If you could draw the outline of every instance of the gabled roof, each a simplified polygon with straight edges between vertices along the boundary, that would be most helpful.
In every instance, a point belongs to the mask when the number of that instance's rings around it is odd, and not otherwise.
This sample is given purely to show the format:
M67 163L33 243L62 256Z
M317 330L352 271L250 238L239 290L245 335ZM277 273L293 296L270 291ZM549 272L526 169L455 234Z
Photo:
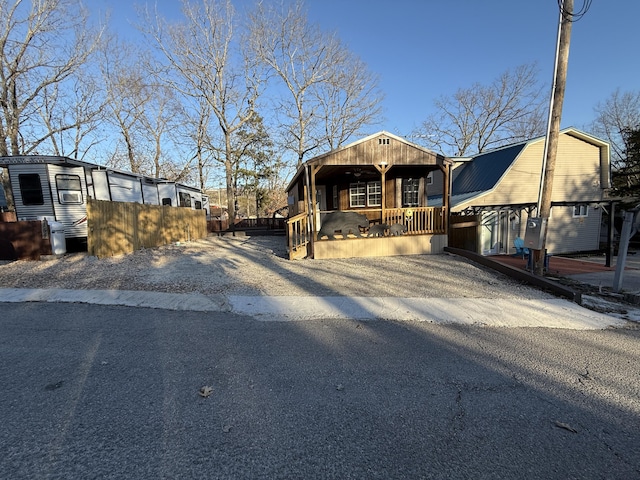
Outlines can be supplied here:
M383 130L341 147L316 156L304 162L297 170L287 188L288 192L300 180L304 172L305 167L310 166L326 167L324 175L330 175L330 168L358 165L364 166L369 165L372 159L378 159L390 165L432 165L443 164L446 160L444 156L389 132ZM382 149L380 150L368 148L373 144L377 147L376 138L385 143L381 143ZM391 145L390 151L395 152L394 155L381 151L386 150L383 145ZM398 145L402 148L397 149Z
M358 145L369 141L380 136L388 137L428 153L435 155L437 153L426 148L409 141L402 137L393 134L387 131L383 130L333 150L324 153L310 159L305 162L306 164L315 163L322 163L322 159L335 154L341 151L349 149Z

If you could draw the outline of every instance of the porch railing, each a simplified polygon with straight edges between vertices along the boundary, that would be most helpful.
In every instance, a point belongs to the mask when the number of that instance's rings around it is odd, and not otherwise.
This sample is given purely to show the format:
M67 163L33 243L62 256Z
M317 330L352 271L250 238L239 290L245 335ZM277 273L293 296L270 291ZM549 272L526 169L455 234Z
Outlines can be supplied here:
M311 234L308 227L308 214L304 212L295 216L288 218L286 222L287 241L289 253L289 259L293 259L306 254L306 246L310 241Z
M411 208L400 208L384 209L384 215L383 222L389 225L396 224L407 225L407 234L446 234L447 223L446 209L442 207L413 207Z
M412 208L401 208L385 209L382 221L388 225L401 224L407 227L406 235L429 234L446 234L447 222L446 209L442 207L414 207ZM307 254L307 247L311 240L311 234L308 222L309 217L307 213L303 212L286 220L287 241L290 260Z

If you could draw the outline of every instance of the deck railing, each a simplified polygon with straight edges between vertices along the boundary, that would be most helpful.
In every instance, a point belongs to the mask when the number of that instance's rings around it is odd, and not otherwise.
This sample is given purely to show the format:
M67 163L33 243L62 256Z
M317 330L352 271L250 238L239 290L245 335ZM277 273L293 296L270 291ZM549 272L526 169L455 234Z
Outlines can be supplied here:
M311 234L308 227L308 214L304 212L295 216L288 218L286 222L287 241L289 253L289 258L293 259L300 256L304 251L306 255L306 245L309 243Z
M383 222L389 225L398 224L407 226L407 234L445 234L447 225L446 209L442 207L413 207L411 208L399 208L385 209L384 214Z
M385 209L382 222L390 225L399 224L407 226L406 235L441 234L446 234L447 226L446 209L441 207L414 207L410 208L401 208ZM308 214L304 212L287 219L286 224L287 240L290 260L307 254L306 246L311 240L311 233L308 227ZM373 220L373 225L381 218L378 214L378 220ZM359 214L364 212L358 209Z

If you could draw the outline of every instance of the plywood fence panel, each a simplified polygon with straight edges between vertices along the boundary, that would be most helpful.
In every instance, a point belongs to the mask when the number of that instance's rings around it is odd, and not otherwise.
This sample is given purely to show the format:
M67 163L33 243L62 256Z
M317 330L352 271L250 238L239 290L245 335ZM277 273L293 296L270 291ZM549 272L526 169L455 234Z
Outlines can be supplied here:
M51 248L49 231L46 223L39 221L20 221L16 222L0 222L0 260L9 260L22 259L39 260L41 254L51 254Z
M88 227L88 237L87 241L89 254L101 257L105 257L130 253L141 248L151 248L175 242L184 242L207 237L207 224L204 210L193 210L186 208L94 200L89 200L87 209Z

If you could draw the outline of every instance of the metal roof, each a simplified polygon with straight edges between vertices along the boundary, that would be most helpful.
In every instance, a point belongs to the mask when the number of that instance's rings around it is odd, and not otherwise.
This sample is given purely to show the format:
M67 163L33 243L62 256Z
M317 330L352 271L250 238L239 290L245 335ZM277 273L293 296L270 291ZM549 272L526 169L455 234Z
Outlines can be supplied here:
M462 170L455 179L452 186L452 195L459 195L474 192L478 192L490 190L495 186L525 147L527 143L521 143L475 156L472 161L461 166Z

